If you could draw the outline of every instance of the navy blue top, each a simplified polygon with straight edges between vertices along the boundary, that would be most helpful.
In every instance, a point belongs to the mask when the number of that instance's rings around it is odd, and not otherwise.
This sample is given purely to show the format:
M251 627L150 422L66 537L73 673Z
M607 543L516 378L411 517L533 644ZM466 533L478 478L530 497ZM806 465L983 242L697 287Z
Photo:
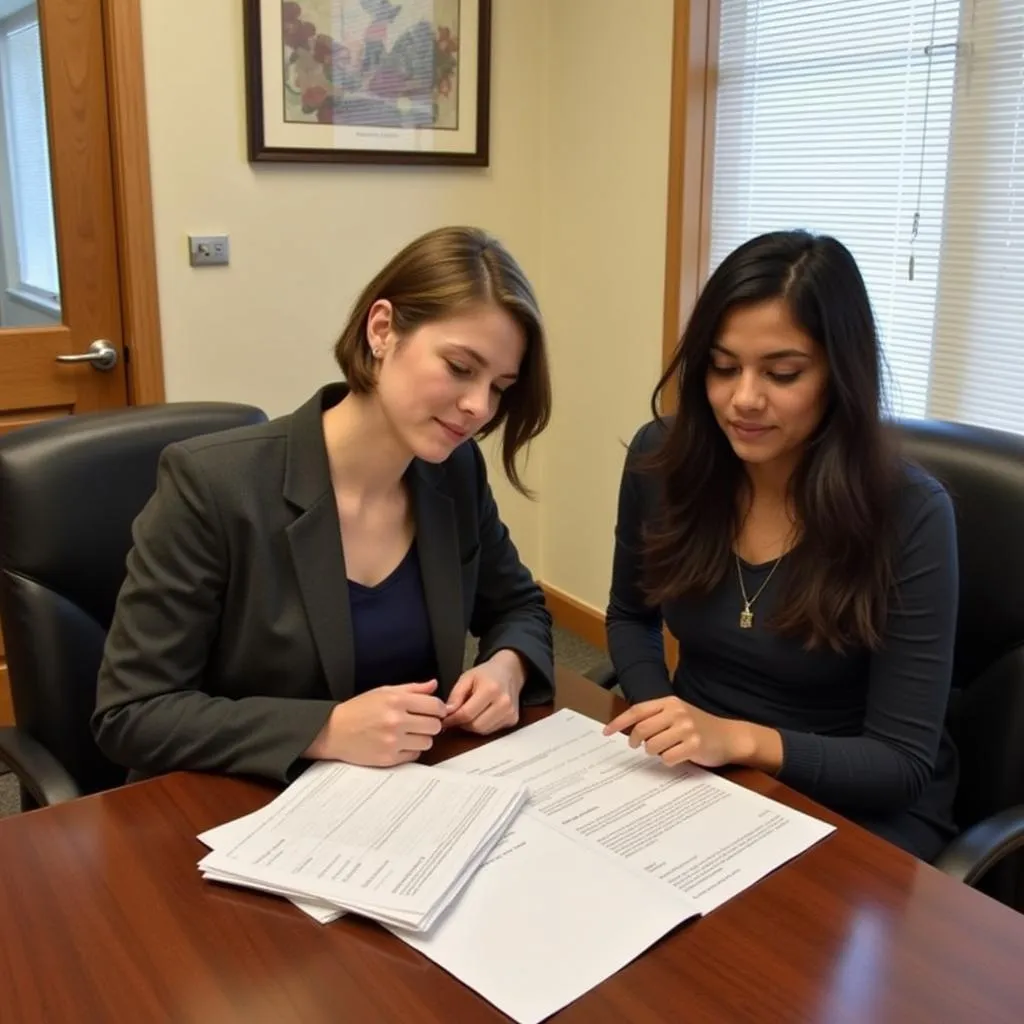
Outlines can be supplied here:
M437 665L423 588L417 548L415 541L398 567L383 581L371 588L350 580L348 584L353 632L356 692L361 693L380 686L428 681L437 677Z

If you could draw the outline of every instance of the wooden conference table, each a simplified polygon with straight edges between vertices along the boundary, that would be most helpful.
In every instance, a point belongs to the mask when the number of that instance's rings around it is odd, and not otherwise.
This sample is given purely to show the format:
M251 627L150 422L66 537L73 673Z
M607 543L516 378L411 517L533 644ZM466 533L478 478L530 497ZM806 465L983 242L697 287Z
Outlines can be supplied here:
M393 1021L467 1024L508 1019L480 997L379 927L350 917L322 928L283 900L203 882L195 865L205 848L193 837L204 829L252 811L271 799L273 789L247 781L180 773L0 822L0 1021L21 1024L103 1024L107 1021L270 1024ZM756 771L736 770L730 776L743 785L839 825L833 836L703 919L675 931L633 963L551 1019L564 1023L701 1021L956 1022L1024 1021L1024 917L943 875ZM622 702L573 672L559 672L557 703L606 721ZM438 760L470 747L474 739L445 736L435 753ZM535 721L550 709L534 709L526 718Z

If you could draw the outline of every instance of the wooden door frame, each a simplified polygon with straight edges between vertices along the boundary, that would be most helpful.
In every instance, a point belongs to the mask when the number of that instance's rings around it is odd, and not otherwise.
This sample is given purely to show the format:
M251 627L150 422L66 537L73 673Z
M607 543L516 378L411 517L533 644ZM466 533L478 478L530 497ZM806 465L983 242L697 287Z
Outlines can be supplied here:
M683 328L707 275L710 243L710 215L713 169L715 106L717 89L720 0L675 0L669 144L669 168L663 317L662 368L666 369L674 354ZM672 412L673 395L663 395L665 411Z
M707 276L710 242L710 214L713 172L715 105L717 89L720 0L675 0L673 34L665 272L663 310L662 369L666 371L679 345L680 335ZM663 630L666 658L670 672L674 672L679 660L679 645L666 626ZM660 407L665 414L676 411L676 394L670 385L660 395Z
M141 13L141 0L101 0L111 147L123 334L125 348L129 404L138 405L157 404L165 401L164 374L155 247Z

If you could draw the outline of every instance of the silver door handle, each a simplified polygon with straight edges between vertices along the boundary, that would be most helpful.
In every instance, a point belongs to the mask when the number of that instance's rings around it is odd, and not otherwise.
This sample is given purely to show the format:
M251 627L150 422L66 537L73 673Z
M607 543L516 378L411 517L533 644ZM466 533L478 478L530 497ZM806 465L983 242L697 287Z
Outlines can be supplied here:
M58 355L55 360L61 363L89 363L96 369L102 371L110 371L116 366L119 360L118 351L108 341L101 339L91 343L88 352L74 355Z

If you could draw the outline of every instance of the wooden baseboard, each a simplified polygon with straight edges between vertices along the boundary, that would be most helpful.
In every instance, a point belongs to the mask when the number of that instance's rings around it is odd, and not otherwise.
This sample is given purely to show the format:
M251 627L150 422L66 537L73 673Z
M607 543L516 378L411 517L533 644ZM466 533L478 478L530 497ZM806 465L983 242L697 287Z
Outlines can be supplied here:
M607 652L607 643L605 631L605 616L602 611L549 584L541 583L541 587L544 592L547 606L556 625L578 636L591 645Z
M541 582L540 586L544 592L548 609L556 625L580 637L587 642L605 652L608 650L604 613L598 609L549 584ZM664 632L665 639L666 661L670 672L674 672L679 661L679 652L678 643L666 628Z

